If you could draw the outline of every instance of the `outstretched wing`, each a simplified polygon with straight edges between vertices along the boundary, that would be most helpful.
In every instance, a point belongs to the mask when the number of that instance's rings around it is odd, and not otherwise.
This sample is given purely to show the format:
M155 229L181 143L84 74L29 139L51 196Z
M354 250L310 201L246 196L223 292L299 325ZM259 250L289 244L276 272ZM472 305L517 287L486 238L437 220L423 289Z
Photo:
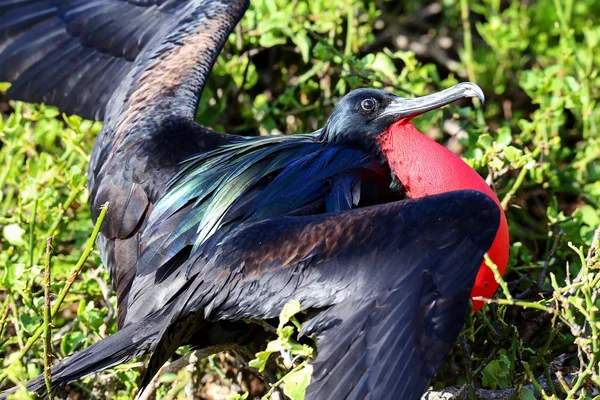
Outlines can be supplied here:
M240 282L234 279L209 305L209 318L255 318L274 317L291 298L299 300L303 307L331 307L303 325L304 334L316 335L318 355L314 363L313 381L308 390L308 399L418 399L458 336L468 311L469 295L482 259L494 239L499 222L499 208L489 197L477 192L456 192L413 201L387 204L338 214L285 220L268 221L242 232L219 250L224 253L215 259L221 264L226 258Z
M308 394L309 399L418 399L460 333L468 310L469 295L484 254L490 247L499 225L500 212L493 200L481 192L459 191L410 201L396 202L337 213L298 217L286 217L263 221L242 229L192 261L192 279L186 292L171 293L175 315L172 319L181 321L203 309L207 321L275 318L286 303L293 299L299 300L303 308L321 310L316 317L304 323L302 334L316 336L318 355L313 363L315 370ZM172 335L162 338L165 358L179 345L172 343Z
M493 242L500 220L500 209L488 195L473 191L459 191L409 201L397 202L341 212L309 216L276 218L255 223L240 230L229 239L214 245L200 257L192 260L191 277L185 287L172 290L164 307L125 327L122 331L62 361L53 368L53 384L65 384L146 352L154 352L149 371L154 372L181 345L187 345L202 324L201 336L206 335L211 322L234 321L249 318L266 319L276 317L287 302L294 298L315 316L304 322L301 333L318 337L313 377L307 393L308 399L419 399L462 328L468 308L469 295L484 254ZM43 377L27 383L34 391L43 388ZM157 296L165 296L158 285L152 289ZM221 337L222 342L231 341L231 337Z
M0 4L0 80L14 83L9 92L11 98L32 102L43 102L55 105L67 113L80 115L89 119L104 119L108 102L119 86L126 96L132 96L132 104L143 99L145 106L155 106L147 103L164 98L178 99L168 106L177 105L177 112L193 116L199 93L216 57L228 35L247 7L247 1L140 0L2 0Z
M194 117L204 84L223 45L250 3L246 0L0 0L0 79L12 82L9 94L14 99L53 104L65 112L78 114L87 118L104 120L104 126L96 140L88 173L88 187L90 191L92 216L97 218L102 204L111 202L99 241L102 257L110 272L117 290L120 305L124 303L140 251L140 238L149 212L165 191L167 182L176 174L182 161L192 155L213 149L232 140L231 136L217 133L195 124Z

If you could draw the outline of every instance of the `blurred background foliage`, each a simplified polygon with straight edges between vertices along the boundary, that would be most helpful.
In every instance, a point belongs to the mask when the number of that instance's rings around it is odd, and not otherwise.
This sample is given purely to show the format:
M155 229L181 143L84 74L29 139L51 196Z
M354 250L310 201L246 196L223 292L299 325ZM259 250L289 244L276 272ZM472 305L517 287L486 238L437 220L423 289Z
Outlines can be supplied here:
M600 383L598 366L600 262L593 234L600 224L600 51L599 0L483 0L399 1L255 0L228 42L215 67L198 109L198 122L214 129L244 135L290 134L314 131L322 126L338 99L353 88L371 86L385 89L406 97L437 91L467 79L480 85L487 96L486 105L457 104L415 119L416 127L463 156L496 190L509 219L512 247L505 288L494 302L468 320L465 333L432 383L434 390L446 387L459 398L484 398L498 392L510 398L530 399L542 396L593 398ZM55 107L14 102L4 97L0 101L0 257L0 377L4 386L21 383L41 372L43 354L42 341L30 341L42 320L45 239L53 235L52 293L57 296L81 255L92 232L85 177L90 151L101 124L61 115ZM97 252L92 252L53 319L52 351L57 359L97 341L115 330L115 300ZM258 371L244 366L240 356L224 353L199 362L196 369L163 375L156 398L190 398L191 394L202 399L251 398L265 394L268 388ZM133 398L144 364L138 361L98 375L66 389L73 398ZM281 378L290 365L275 354L267 367L272 381ZM29 398L24 389L16 397Z

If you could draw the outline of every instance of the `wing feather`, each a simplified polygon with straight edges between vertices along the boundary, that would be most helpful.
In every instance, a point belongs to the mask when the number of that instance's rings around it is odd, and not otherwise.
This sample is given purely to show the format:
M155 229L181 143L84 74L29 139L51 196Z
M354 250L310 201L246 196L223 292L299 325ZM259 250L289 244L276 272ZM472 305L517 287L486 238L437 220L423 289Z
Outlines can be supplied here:
M63 112L105 121L94 148L88 176L93 217L97 217L100 205L108 201L111 205L102 232L105 238L101 252L116 285L119 298L125 298L130 283L118 277L132 277L132 272L115 270L132 266L131 257L140 253L138 232L145 226L147 213L165 192L167 184L180 167L180 163L191 155L206 152L232 140L229 135L221 135L196 125L193 118L205 81L226 39L248 7L247 0L0 0L0 80L13 83L8 93L11 98L31 102L43 102L58 106ZM117 265L119 258L128 260Z
M55 384L64 384L134 356L154 351L149 371L154 372L180 345L193 344L199 330L209 332L213 324L233 323L245 319L267 319L276 317L291 299L297 299L309 313L300 333L318 338L313 377L305 398L313 400L340 399L418 400L460 332L468 310L469 296L484 254L493 242L500 220L500 211L493 199L478 191L458 191L424 198L320 215L275 218L247 225L205 248L202 255L191 255L192 277L185 279L186 263L168 266L175 269L164 282L154 285L149 301L135 303L127 312L141 317L125 327L126 336L117 334L59 363L53 370ZM44 387L40 377L28 384L31 389ZM152 300L158 298L164 303L155 310ZM229 342L233 336L220 339Z
M499 225L500 211L491 198L479 192L461 191L416 200L381 205L319 216L284 218L264 221L242 230L220 244L210 255L195 261L196 283L191 285L182 313L194 312L203 306L208 320L255 318L273 318L290 299L298 299L305 308L328 308L304 324L303 334L317 337L318 356L313 363L315 370L307 395L307 399L418 399L458 336L468 311L469 296L484 253L489 249ZM214 284L224 268L229 271L224 288Z

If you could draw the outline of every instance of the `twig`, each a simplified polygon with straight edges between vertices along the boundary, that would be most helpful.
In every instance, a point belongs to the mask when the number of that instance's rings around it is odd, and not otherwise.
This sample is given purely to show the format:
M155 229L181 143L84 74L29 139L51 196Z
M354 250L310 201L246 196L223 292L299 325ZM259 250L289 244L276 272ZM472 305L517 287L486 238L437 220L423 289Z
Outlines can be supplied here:
M544 390L537 380L536 380L530 367L526 362L522 362L523 365L526 371L527 375L538 393L541 393L544 398L548 397L547 396Z
M98 218L92 234L89 239L84 252L71 272L65 285L59 294L58 298L51 311L51 319L55 316L66 296L77 275L81 269L90 254L93 250L95 241L99 233L100 228L107 212L109 203L107 201L101 208L101 212ZM14 360L21 360L25 354L33 345L42 334L44 329L42 323L28 340ZM8 367L0 373L0 384L2 384L4 380L8 375Z
M71 191L68 197L63 204L62 204L57 212L58 214L54 220L51 224L49 229L46 232L46 237L54 236L55 232L59 227L63 217L66 210L69 209L72 204L83 189L83 187L80 187L75 190Z
M473 51L472 40L471 27L469 19L469 8L467 0L460 0L461 16L462 23L463 27L463 35L464 42L465 58L464 62L467 70L469 80L475 83L476 79L473 61Z
M0 320L0 337L4 337L4 330L10 309L10 295L7 294L7 296L4 303L4 308L2 316Z
M382 84L382 85L394 88L394 89L416 97L417 95L416 93L410 90L400 86L386 79L380 79L374 75L367 75L353 71L354 70L347 71L343 70L350 75L362 79L366 83L371 84L375 82Z
M589 360L589 362L585 370L581 373L579 375L576 382L571 389L567 395L569 399L573 398L577 392L583 385L586 379L591 373L595 365L596 359L595 354L592 354ZM581 349L581 347L578 348Z
M347 18L347 31L344 55L348 57L352 55L353 49L354 35L355 29L354 25L355 15L355 9L353 4L348 7Z
M222 345L216 345L193 351L186 354L186 355L171 363L162 367L151 380L141 393L136 396L136 400L149 400L158 386L157 385L161 375L168 373L175 373L190 364L195 363L199 360L203 359L213 354L233 349L238 345L235 344L226 344Z
M51 281L51 264L52 242L52 237L48 237L46 241L46 251L44 277L44 318L43 323L44 345L44 378L48 394L51 396L52 389L51 376L51 327L50 287Z
M505 296L507 300L512 301L514 300L510 292L507 284L502 277L499 271L497 266L491 259L487 253L486 253L484 257L486 264L490 269L493 273L495 279L502 289Z
M258 319L248 318L248 319L243 320L247 322L256 324L260 326L267 332L273 333L277 333L277 327L272 325L267 322L263 320ZM248 359L250 360L254 358L254 354L251 354L251 357Z
M515 182L509 191L502 200L501 203L502 208L505 210L507 209L508 205L522 184L528 171L528 169L524 167L523 167L520 172Z
M595 233L590 247L588 251L587 257L587 261L588 267L592 267L593 263L593 259L594 259L596 254L598 254L597 250L598 250L597 246L600 241L600 225L595 231Z
M538 286L541 288L545 280L547 273L547 269L551 260L555 253L558 247L561 238L564 234L562 230L559 230L559 231L556 235L553 245L550 251L547 255L542 271L540 278L538 282Z
M253 373L258 375L262 380L270 386L275 384L277 382L277 378L273 372L266 367L262 372L256 369L249 367L248 366L249 361L256 357L247 347L243 346L239 346L233 353L238 356L243 368ZM272 332L276 332L276 328L272 327L263 321L265 325L260 325L267 331ZM254 322L258 323L258 319ZM282 396L284 395L281 393L279 394Z
M468 391L468 398L471 400L475 400L475 389L473 381L473 373L471 363L471 355L468 343L465 336L461 336L461 345L466 357L466 381L465 385Z
M292 369L289 373L283 376L283 377L273 384L272 384L270 389L262 398L261 396L261 400L267 400L272 396L274 392L281 383L283 383L286 377L293 372L299 371L300 370L304 368L308 365L308 360L305 360Z
M547 362L544 357L541 357L542 364L543 366L544 376L548 382L552 381L551 373L550 368ZM557 396L557 392L555 387L553 386L555 385L549 385L549 388L552 396ZM529 373L529 369L527 372Z
M491 299L480 296L472 297L476 301L481 301L490 304L494 304L505 305L518 306L524 308L528 308L535 309L549 313L555 315L555 314L560 315L555 309L544 306L544 305L532 302L518 300L498 299Z
M352 68L352 59L348 57L347 61L350 65L349 66L350 68L343 67L341 70L349 74L349 75L358 77L367 81L371 84L375 82L381 83L382 85L392 87L397 90L401 91L413 96L417 96L415 93L405 88L399 86L387 80L383 80L379 79L375 76L366 76L362 74L356 73ZM309 30L308 33L319 42L324 45L331 51L341 58L345 58L345 56L341 53L325 39L320 35L316 33Z
M562 370L564 362L572 356L567 354L562 354L550 363L550 368L555 374L557 378L560 386L566 394L570 389L570 387L565 378Z
M55 315L66 296L70 288L85 262L93 250L96 239L99 233L102 222L108 210L109 203L107 202L101 207L101 211L91 236L88 240L85 250L70 274L65 285L59 294L56 302L52 310L52 316Z

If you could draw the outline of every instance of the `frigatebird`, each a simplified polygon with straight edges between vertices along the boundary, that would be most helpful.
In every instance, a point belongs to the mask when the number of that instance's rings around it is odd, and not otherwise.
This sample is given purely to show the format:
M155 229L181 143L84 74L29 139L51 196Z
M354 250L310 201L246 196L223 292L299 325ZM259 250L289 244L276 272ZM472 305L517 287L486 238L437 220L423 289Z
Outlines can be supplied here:
M101 254L115 284L119 301L119 332L94 345L59 362L52 370L53 384L62 385L145 353L153 353L145 381L183 344L199 346L232 339L232 335L207 335L217 325L249 319L271 319L292 299L300 300L307 315L301 334L318 337L318 354L308 398L418 398L460 332L468 308L469 294L490 296L498 287L488 267L481 264L485 251L503 272L509 251L506 221L495 195L480 177L454 154L419 133L409 121L422 113L463 98L484 96L477 86L468 82L427 97L404 99L374 88L351 91L338 103L324 127L313 134L248 138L216 133L195 123L194 115L204 83L226 39L248 6L248 1L123 0L0 0L0 79L13 82L9 95L16 99L54 103L64 111L105 121L93 151L88 177L94 219L105 201L111 202L108 221L102 228ZM43 378L27 383L32 391L43 389Z

